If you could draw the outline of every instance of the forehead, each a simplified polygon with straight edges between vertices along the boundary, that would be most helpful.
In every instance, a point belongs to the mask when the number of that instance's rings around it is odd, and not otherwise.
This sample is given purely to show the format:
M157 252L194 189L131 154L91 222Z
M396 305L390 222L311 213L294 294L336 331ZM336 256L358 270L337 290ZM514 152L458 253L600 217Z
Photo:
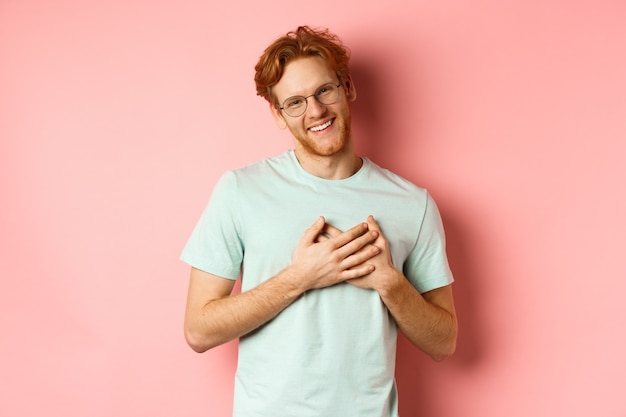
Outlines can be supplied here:
M336 82L337 76L326 61L319 57L305 57L293 60L286 65L282 76L278 83L272 88L275 95L279 100L296 95L305 95L312 94L317 88L326 83L331 82Z

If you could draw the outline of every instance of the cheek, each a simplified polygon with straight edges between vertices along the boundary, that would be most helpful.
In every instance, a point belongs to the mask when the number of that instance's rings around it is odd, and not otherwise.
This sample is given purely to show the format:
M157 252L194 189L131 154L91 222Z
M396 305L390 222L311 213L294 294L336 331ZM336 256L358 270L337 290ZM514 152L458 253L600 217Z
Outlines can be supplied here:
M285 119L282 115L275 113L273 113L274 119L278 127L282 130L284 130L288 125L287 121Z
M296 120L295 120L288 124L289 129L293 132L305 132L305 129L302 124L300 120L300 119Z

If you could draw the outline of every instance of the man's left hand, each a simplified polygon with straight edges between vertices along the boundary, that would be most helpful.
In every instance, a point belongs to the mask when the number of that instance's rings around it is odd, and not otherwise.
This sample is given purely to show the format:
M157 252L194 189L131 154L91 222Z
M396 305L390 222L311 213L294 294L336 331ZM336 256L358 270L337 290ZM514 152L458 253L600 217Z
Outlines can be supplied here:
M392 261L388 241L382 232L381 228L372 215L368 215L367 222L369 230L376 230L379 235L377 239L370 244L379 248L381 253L367 260L367 263L375 267L374 271L370 274L364 277L347 280L345 282L360 288L377 290L380 290L383 286L391 284L392 281L403 274L395 268ZM332 237L341 234L342 231L329 224L326 224L324 230L327 235ZM369 245L363 248L363 250L367 249Z

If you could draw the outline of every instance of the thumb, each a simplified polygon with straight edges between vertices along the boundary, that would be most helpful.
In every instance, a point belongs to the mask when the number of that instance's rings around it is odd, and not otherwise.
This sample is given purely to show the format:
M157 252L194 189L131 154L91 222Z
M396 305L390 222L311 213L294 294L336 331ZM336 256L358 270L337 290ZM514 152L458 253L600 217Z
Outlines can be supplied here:
M370 228L370 229L380 231L380 227L374 218L373 215L369 215L367 218L367 222Z
M306 230L302 240L306 242L311 244L315 242L325 225L325 217L321 216Z

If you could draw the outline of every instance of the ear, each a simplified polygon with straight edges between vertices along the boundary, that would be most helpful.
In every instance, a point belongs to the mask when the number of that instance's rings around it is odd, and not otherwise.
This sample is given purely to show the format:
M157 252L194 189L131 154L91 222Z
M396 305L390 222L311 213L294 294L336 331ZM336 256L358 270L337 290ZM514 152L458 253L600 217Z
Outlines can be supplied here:
M353 81L351 77L349 75L348 77L344 82L343 84L345 88L346 92L346 96L348 100L352 101L356 100L357 94L355 86Z
M281 110L273 104L271 102L269 106L272 114L278 127L282 130L283 130L287 127L287 123L283 115Z

